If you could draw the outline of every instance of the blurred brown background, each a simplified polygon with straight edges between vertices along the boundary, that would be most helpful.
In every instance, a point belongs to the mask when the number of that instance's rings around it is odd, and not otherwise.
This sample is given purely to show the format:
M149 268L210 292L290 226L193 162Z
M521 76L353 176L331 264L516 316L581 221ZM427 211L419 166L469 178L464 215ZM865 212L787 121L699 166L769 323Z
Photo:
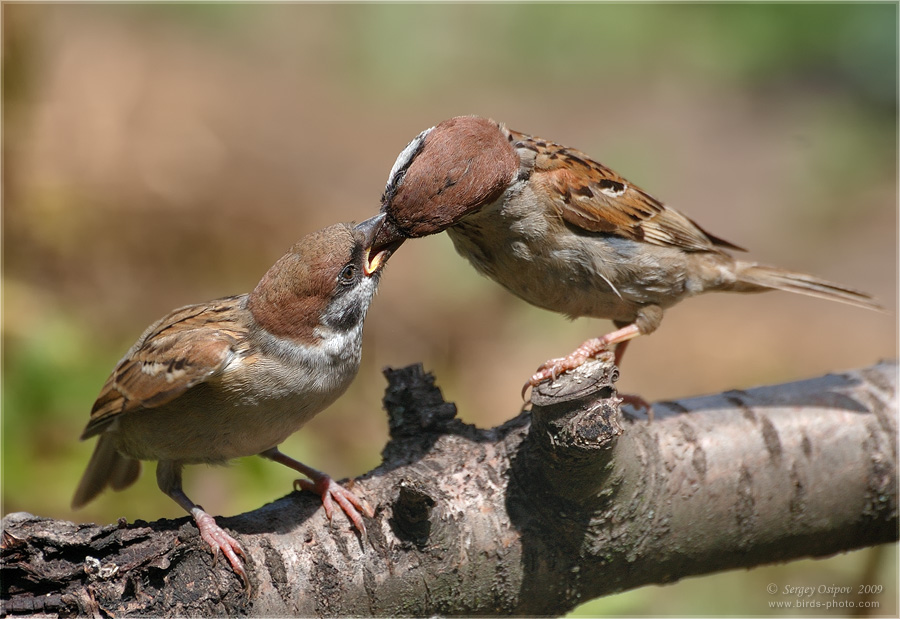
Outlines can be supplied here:
M156 489L151 463L136 488L105 495L77 515L67 505L94 445L77 441L100 387L116 361L148 324L179 305L247 291L296 238L336 221L361 220L377 212L384 183L396 155L417 132L451 116L474 113L504 121L511 127L581 149L695 219L713 233L745 247L760 261L808 272L876 294L890 310L884 314L781 293L751 296L712 295L688 301L668 313L659 332L632 345L618 386L651 401L799 379L897 357L897 17L895 4L481 5L3 4L3 514L18 510L76 520L180 518L182 510ZM283 446L286 452L338 477L358 475L377 465L386 437L381 368L422 362L466 420L487 428L517 415L520 388L539 363L611 328L607 321L573 321L529 306L476 274L442 235L406 244L390 263L367 322L362 368L349 393ZM767 584L884 584L880 613L897 613L895 547L833 559L696 579L599 600L581 609L584 614L768 614ZM246 512L289 491L293 476L287 469L250 457L225 470L190 467L185 478L188 494L215 514Z

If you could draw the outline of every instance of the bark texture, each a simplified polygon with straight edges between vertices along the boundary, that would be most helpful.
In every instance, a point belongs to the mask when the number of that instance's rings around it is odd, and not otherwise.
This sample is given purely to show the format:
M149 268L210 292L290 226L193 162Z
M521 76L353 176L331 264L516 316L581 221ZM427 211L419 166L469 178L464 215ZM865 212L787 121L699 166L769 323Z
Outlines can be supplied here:
M224 560L216 563L189 518L97 526L11 513L2 522L2 615L297 615L559 615L588 599L648 584L670 582L687 576L805 557L816 557L897 540L897 364L893 362L790 384L654 404L654 417L621 415L614 385L618 371L609 360L599 360L540 388L532 396L532 408L497 428L482 430L461 422L420 365L385 372L389 383L384 400L392 433L380 466L353 482L355 490L377 508L365 539L354 533L339 513L329 528L317 497L296 492L244 515L216 519L245 545L252 590L247 593Z

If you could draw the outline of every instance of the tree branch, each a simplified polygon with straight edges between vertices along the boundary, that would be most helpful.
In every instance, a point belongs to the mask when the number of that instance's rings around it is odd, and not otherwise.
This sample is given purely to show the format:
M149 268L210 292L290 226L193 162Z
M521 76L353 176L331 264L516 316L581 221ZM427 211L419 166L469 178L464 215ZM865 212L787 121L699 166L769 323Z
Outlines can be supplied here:
M363 541L339 515L330 529L314 496L296 492L252 512L219 520L246 548L252 589L248 595L223 560L217 566L189 518L100 526L57 521L20 513L3 519L2 558L2 614L43 612L61 615L418 615L561 614L588 599L648 584L670 582L687 576L805 557L819 557L897 539L897 364L893 362L805 381L654 405L655 420L621 416L614 386L618 370L603 359L541 387L532 395L532 408L496 429L481 430L461 422L420 365L385 372L389 383L384 400L392 436L383 453L383 464L356 481L353 489L378 508Z

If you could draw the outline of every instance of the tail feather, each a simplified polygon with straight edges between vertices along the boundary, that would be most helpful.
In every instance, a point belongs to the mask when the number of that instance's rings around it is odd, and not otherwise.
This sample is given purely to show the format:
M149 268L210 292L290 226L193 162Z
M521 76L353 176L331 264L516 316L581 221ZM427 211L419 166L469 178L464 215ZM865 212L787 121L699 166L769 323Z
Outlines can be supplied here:
M108 486L117 491L125 489L136 481L140 473L140 462L122 455L117 451L111 439L101 435L72 501L72 508L77 509L91 501Z
M775 289L841 302L860 307L884 312L884 308L871 295L820 279L810 275L767 266L744 262L738 262L736 266L737 282L733 290L741 292L750 292Z

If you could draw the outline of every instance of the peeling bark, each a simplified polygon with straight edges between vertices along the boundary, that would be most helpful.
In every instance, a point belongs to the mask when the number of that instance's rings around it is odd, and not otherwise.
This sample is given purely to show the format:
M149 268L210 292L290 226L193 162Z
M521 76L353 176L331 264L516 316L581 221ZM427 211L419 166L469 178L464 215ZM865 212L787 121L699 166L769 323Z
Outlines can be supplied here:
M588 599L648 584L669 582L692 575L807 557L819 557L897 539L897 365L893 362L805 381L654 405L654 418L621 416L614 386L618 369L603 359L541 387L532 395L532 408L496 429L481 430L461 422L420 365L385 372L389 383L384 400L392 436L383 453L383 464L354 482L354 490L378 508L364 540L338 515L329 528L316 497L296 492L252 512L217 521L239 539L248 553L249 595L224 561L215 562L189 518L99 526L51 520L21 513L3 518L1 614L92 615L398 615L559 615Z

